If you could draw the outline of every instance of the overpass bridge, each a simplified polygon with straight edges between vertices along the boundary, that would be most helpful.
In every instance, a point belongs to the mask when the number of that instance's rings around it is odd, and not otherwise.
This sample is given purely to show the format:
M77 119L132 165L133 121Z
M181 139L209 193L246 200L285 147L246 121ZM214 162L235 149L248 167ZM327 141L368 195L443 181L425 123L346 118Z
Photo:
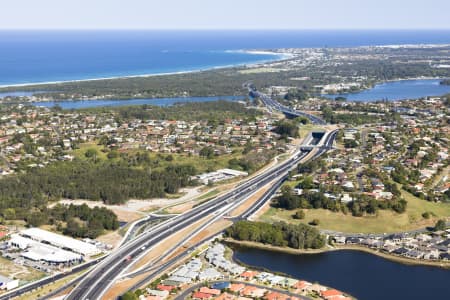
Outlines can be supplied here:
M328 134L324 131L313 131L308 134L308 135L304 140L300 148L303 151L311 151L314 149L318 149L329 150L333 149L334 138L331 142L326 142L328 141L323 139L323 137Z
M269 110L275 110L280 112L284 114L289 118L301 117L305 117L309 119L313 124L322 125L326 125L326 122L322 119L314 115L293 109L282 104L263 93L258 91L254 85L250 83L244 83L243 86L248 89L249 95L253 98L259 98L263 103Z

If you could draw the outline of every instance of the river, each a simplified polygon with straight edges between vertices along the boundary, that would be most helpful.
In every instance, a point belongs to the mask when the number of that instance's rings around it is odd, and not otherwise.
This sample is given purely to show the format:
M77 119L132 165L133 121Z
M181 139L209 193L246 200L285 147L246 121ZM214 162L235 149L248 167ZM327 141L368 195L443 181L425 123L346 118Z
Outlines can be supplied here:
M298 255L244 247L235 247L234 252L234 259L246 264L276 272L281 272L296 278L320 283L349 293L358 299L373 300L383 299L387 300L392 299L449 299L450 291L450 270L435 267L400 264L368 253L354 250L346 250L334 251L316 254L308 254Z
M53 107L57 105L64 109L79 109L101 107L110 107L134 105L143 105L168 106L172 105L176 103L199 102L208 102L220 100L233 101L238 101L246 99L244 96L215 96L213 97L186 97L164 98L133 99L121 100L79 100L75 101L71 100L63 101L48 101L36 102L30 103L36 106Z
M404 80L388 82L377 85L373 88L356 93L333 95L323 95L329 98L333 99L338 96L346 97L350 101L374 101L383 99L387 99L391 101L405 99L415 99L428 96L436 96L450 93L450 85L441 85L439 79L421 79L419 80ZM78 109L98 107L115 106L140 105L147 104L151 105L164 106L172 105L176 103L187 102L205 102L221 100L235 101L244 100L246 96L217 96L213 97L186 97L164 98L132 99L98 100L81 100L45 101L32 103L33 105L49 107L53 107L57 104L64 109ZM21 96L27 96L32 93L26 92L17 91L11 92L0 93L0 98L8 95Z
M429 96L439 96L450 93L450 85L440 85L441 79L420 79L418 80L404 80L394 81L378 84L372 88L354 93L350 93L327 95L322 96L333 99L337 97L345 97L349 101L374 101L387 99L391 101L407 99L416 99Z

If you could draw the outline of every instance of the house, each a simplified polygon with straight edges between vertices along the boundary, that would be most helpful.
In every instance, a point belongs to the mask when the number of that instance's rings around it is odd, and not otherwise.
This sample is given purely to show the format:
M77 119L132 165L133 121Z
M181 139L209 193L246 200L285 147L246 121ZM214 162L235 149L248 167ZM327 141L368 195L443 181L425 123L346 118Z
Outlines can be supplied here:
M163 291L167 291L169 292L177 288L174 286L159 284L158 286L157 284L157 289Z
M160 290L146 289L146 291L149 295L159 297L161 300L166 299L169 295L169 291L165 290L162 291Z
M244 296L247 296L255 298L259 298L263 297L266 292L266 289L259 288L254 286L246 286L242 291L241 289L240 294Z
M345 244L346 240L346 237L344 236L337 236L333 237L334 242L338 244Z
M300 291L305 291L306 288L312 285L312 283L306 281L300 280L302 281L299 281L294 285L291 287L293 288Z
M217 296L221 294L221 291L217 289L213 289L206 287L201 287L199 291L201 293L211 294L212 295Z
M258 272L252 271L246 271L242 273L239 277L245 280L249 281L253 279L257 274L258 276Z
M288 300L290 297L285 294L284 294L277 292L270 292L264 296L264 299L271 300Z
M234 300L236 297L234 295L227 293L223 293L214 299L219 300Z
M192 295L192 299L197 299L201 300L205 299L209 299L213 298L213 295L205 293L197 292L196 292Z
M229 286L229 290L236 293L239 292L245 288L245 285L241 283L233 283Z
M344 296L341 294L343 293L339 291L334 289L329 289L331 290L321 291L320 295L324 298L327 299L331 299L337 297Z

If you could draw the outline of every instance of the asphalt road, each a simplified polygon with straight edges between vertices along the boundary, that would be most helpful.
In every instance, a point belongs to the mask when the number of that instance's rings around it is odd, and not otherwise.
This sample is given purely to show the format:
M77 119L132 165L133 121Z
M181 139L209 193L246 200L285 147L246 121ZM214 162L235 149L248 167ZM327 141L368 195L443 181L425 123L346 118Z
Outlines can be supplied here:
M226 194L197 207L179 216L172 218L153 229L143 234L136 239L124 245L102 262L92 271L82 281L72 292L67 298L68 300L99 299L121 272L126 269L132 260L144 252L149 248L154 246L174 233L185 228L194 223L234 202L239 201L246 197L276 178L287 172L299 162L308 152L297 152L294 157L288 160L264 173L253 178Z
M224 280L220 280L222 281L212 281L208 283L225 283L229 282L234 283L240 283L244 284L248 286L253 286L258 288L262 288L272 292L276 292L288 295L292 297L294 297L305 300L309 300L313 299L311 298L297 294L281 289L274 288L263 285L260 285L244 281L228 280L230 281ZM183 300L187 298L192 292L204 286L204 283L200 283L193 286L186 290L181 294L174 298L174 300Z
M267 95L260 92L251 84L243 84L249 90L250 96L261 99L262 102L270 109L279 111L283 113L288 116L298 117L300 116L308 118L312 123L321 125L325 125L326 123L324 120L316 116L300 111L295 110L289 107L283 105L277 101L273 100L272 98Z

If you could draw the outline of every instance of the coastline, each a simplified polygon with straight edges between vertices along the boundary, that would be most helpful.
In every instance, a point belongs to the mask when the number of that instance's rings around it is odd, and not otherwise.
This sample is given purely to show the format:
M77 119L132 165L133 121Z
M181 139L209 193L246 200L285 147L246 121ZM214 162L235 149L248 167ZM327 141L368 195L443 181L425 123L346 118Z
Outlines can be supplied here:
M174 75L178 75L195 73L199 73L207 71L227 69L239 67L257 67L262 64L278 62L294 58L294 54L289 53L272 51L244 50L224 50L224 52L233 53L244 53L252 55L259 55L263 54L268 55L273 55L274 59L268 59L256 61L254 62L233 64L216 66L205 67L189 70L183 70L171 72L153 73L148 73L144 74L103 77L80 79L64 80L28 83L6 84L0 86L0 93L2 89L7 89L13 91L19 91L13 88L19 88L50 85L56 85L69 83L88 82L93 81L114 80L152 77Z
M317 254L324 253L332 251L349 250L365 252L374 255L381 257L388 260L407 265L420 265L437 267L445 269L450 269L450 261L437 261L417 260L405 257L390 254L375 250L367 247L355 245L342 245L331 247L324 248L320 249L293 249L291 248L274 246L265 244L247 241L240 241L232 239L227 238L223 240L225 244L228 244L245 247L272 251L298 255L311 254Z

